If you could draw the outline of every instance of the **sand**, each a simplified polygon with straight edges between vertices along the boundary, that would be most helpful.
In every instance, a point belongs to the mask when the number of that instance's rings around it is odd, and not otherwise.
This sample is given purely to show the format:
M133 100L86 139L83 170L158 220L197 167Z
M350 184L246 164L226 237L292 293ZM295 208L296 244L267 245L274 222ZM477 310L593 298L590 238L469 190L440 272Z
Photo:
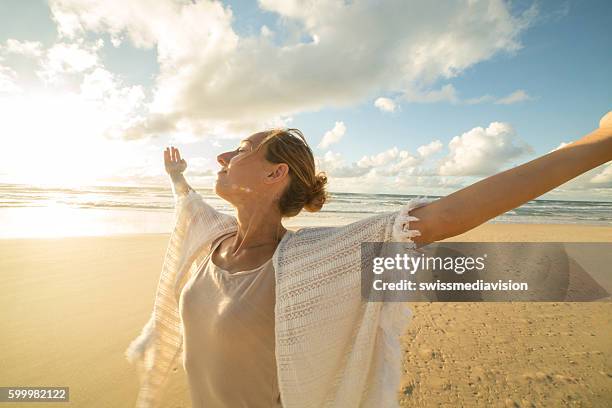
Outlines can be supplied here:
M0 239L0 317L3 324L0 357L2 386L70 386L70 407L132 407L139 387L136 373L123 356L124 349L138 333L150 313L168 236L164 234L51 239ZM612 302L583 303L413 303L414 319L401 340L405 348L403 388L400 394L402 406L483 406L537 407L546 406L609 406L612 393ZM612 227L568 225L529 225L488 223L452 240L498 241L612 242ZM166 385L164 407L190 407L190 402L185 376L180 365ZM62 403L37 403L36 407L69 405Z

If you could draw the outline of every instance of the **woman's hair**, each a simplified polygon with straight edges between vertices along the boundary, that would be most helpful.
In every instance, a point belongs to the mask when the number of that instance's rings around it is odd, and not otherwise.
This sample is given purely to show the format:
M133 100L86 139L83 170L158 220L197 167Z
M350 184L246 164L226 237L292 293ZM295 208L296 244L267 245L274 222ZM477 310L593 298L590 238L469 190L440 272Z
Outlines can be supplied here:
M327 175L323 172L316 173L314 156L311 149L301 131L293 128L287 129L271 129L263 140L258 146L258 149L267 146L266 159L271 163L287 163L289 170L290 182L280 198L279 203L280 212L283 217L291 217L297 215L303 209L309 212L318 212L330 197L324 188L327 183Z

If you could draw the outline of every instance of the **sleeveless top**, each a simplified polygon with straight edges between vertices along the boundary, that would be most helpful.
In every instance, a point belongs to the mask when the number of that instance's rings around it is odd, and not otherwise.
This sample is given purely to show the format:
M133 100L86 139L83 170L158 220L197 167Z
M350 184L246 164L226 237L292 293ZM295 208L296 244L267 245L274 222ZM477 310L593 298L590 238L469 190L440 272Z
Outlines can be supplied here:
M187 375L193 407L272 408L282 407L277 377L275 350L275 273L271 259L254 269L231 273L215 265L211 258L216 248L229 234L225 234L215 241L209 254L184 286L179 299L179 311L183 328L183 366Z

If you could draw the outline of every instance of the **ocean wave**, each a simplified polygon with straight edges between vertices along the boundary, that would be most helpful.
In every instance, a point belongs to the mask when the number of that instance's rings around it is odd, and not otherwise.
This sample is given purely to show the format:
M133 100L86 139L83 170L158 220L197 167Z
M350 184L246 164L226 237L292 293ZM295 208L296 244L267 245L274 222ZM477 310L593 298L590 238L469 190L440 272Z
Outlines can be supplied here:
M47 187L9 184L0 184L0 208L15 208L42 207L55 204L71 206L76 208L117 209L125 209L139 211L170 211L174 209L174 196L170 186L88 186L81 188L73 188L58 186ZM496 218L508 220L526 220L530 222L542 222L547 221L568 223L574 221L607 223L612 222L612 202L545 200L533 200ZM330 200L322 209L319 216L345 218L356 218L398 210L416 195L351 193L330 193ZM197 188L197 190L209 204L223 212L234 212L233 207L216 195L212 189ZM431 195L420 195L434 199L439 197Z

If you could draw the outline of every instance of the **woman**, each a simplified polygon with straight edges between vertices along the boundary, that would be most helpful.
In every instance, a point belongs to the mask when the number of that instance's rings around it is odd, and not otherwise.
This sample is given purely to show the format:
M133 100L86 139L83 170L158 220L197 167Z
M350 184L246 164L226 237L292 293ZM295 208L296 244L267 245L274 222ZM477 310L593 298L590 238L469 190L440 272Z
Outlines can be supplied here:
M236 217L222 214L206 204L181 176L187 165L175 148L164 151L166 169L172 178L176 199L177 217L164 262L153 313L142 332L126 351L130 361L139 363L142 384L137 402L138 407L158 406L163 384L183 347L183 363L188 376L194 406L370 407L397 406L397 392L401 375L401 353L399 337L409 321L410 311L404 302L363 302L360 295L360 243L365 242L405 242L414 248L461 234L550 190L591 169L612 160L612 111L600 120L600 127L576 142L527 163L494 175L438 200L412 199L399 211L381 214L341 227L307 228L294 232L284 229L281 219L298 214L301 210L318 211L327 199L325 174L316 174L312 152L300 132L294 129L259 132L242 141L236 150L218 155L220 167L214 191L236 208Z

